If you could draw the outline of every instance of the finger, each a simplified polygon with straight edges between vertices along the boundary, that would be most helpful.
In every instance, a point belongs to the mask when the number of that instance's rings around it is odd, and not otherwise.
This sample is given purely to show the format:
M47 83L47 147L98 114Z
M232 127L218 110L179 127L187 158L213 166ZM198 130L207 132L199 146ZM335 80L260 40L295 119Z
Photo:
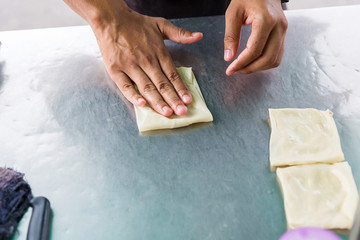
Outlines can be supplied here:
M281 48L276 61L276 65L279 66L280 66L282 60L283 54L284 56L285 42L285 38L284 36Z
M169 81L174 87L178 95L185 104L190 104L192 101L192 96L185 83L176 69L176 68L170 55L167 51L168 50L165 50L159 54L159 62L163 72Z
M158 25L160 30L161 30L164 39L172 40L172 41L184 44L189 44L194 43L202 39L203 35L202 33L198 32L191 32L182 28L177 27L165 19L162 19Z
M246 47L237 58L237 59L233 61L227 69L226 72L227 75L230 75L236 71L240 70L248 65L256 59L261 56L271 31L272 27L269 27L269 23L268 23L262 18L258 18L253 21L252 27L252 31L247 43Z
M261 57L257 59L253 62L247 66L245 68L238 71L240 73L244 73L246 74L261 70L264 70L276 67L280 64L278 60L279 55L283 46L284 38L283 36L278 29L276 29L270 34L268 42L265 48L264 52Z
M138 68L132 68L130 72L132 73L129 76L136 84L141 94L146 100L150 107L160 114L166 116L166 117L171 116L173 112L171 108L168 106L159 93L157 89L148 77L143 71L141 68L137 67Z
M239 11L233 11L229 8L226 12L225 18L226 20L225 26L224 47L224 61L228 61L232 60L235 56L238 49L240 38L241 27L242 25L243 13Z
M181 100L176 91L173 84L172 84L164 74L158 62L156 63L158 64L153 63L152 65L148 65L143 68L144 71L155 85L158 91L167 104L172 108L175 113L175 114L180 116L186 114L187 110L187 108Z
M139 94L138 93L133 83L127 75L122 72L118 72L115 76L112 77L115 83L125 97L127 99L133 104L137 106L144 106L146 103L145 99Z

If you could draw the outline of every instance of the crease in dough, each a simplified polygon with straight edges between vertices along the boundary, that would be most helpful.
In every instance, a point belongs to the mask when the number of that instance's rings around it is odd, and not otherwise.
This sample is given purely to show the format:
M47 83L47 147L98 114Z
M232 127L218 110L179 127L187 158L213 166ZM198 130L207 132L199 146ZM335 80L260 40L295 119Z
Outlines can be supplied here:
M296 166L276 169L277 178L284 198L284 205L288 228L290 229L307 226L331 229L351 229L359 199L358 193L352 173L351 168L347 162L343 162L332 164L319 164Z
M199 87L191 68L185 67L181 67L177 69L180 75L185 82L188 88L192 95L193 99L191 104L187 105L188 110L186 114L182 116L173 115L169 117L163 116L157 113L148 106L140 107L134 105L136 116L137 123L139 131L142 132L153 130L166 129L170 129L182 127L190 125L195 123L206 122L210 122L214 120L211 113L207 107L202 94Z
M344 156L341 147L339 135L333 118L333 114L330 110L322 111L310 108L303 109L289 108L283 109L269 109L271 133L270 140L270 163L272 171L275 167L297 165L320 163L332 163L344 161Z

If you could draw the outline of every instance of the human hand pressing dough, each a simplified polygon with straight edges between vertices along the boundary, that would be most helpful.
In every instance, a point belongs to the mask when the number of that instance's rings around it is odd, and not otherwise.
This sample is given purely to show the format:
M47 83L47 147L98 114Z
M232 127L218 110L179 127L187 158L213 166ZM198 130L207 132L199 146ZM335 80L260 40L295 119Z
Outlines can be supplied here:
M191 103L192 97L185 84L177 71L169 53L165 47L164 40L167 39L184 44L190 44L199 41L202 37L202 33L193 33L184 29L178 28L165 19L145 16L133 11L121 0L64 0L71 7L89 23L97 39L99 47L103 57L106 68L112 79L126 98L136 106L143 106L147 103L150 107L160 114L168 117L174 113L177 115L184 115L187 111L186 105ZM134 83L136 84L138 91L135 89Z

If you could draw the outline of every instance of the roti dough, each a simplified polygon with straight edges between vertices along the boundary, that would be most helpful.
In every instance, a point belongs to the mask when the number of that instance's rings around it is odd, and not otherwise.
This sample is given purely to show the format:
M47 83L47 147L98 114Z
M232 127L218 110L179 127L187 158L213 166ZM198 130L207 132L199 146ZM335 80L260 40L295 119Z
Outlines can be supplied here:
M209 122L213 121L212 115L206 105L201 92L191 68L183 67L177 68L180 75L186 84L188 88L192 95L192 100L191 104L187 105L188 110L186 114L182 116L178 116L174 114L170 117L166 117L161 115L148 106L140 107L134 105L135 109L137 123L139 131L142 132L152 130L165 129L169 129L181 127L190 125L195 123L204 122Z
M299 165L317 163L332 163L344 161L344 156L341 147L339 135L333 118L333 114L330 110L322 111L310 108L306 109L286 108L288 109L269 109L271 130L270 143L270 160L271 168L282 166Z
M282 190L284 200L284 204L288 228L307 227L317 227L331 229L351 229L356 210L359 197L350 167L347 162L342 162L333 164L320 164L297 166L282 168L278 168L276 172L279 183Z

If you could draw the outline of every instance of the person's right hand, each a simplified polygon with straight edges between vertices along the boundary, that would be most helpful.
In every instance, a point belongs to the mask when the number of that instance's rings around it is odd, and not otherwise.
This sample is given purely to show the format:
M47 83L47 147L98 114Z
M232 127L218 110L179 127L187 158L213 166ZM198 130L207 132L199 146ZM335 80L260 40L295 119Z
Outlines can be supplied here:
M95 34L108 72L113 80L124 95L129 101L138 106L144 106L146 103L158 113L168 117L174 113L181 116L187 112L186 104L191 103L192 97L184 82L181 78L177 71L169 53L168 53L163 40L168 39L179 43L190 44L199 41L202 37L202 33L193 33L175 26L165 19L145 16L137 13L128 8L125 4L121 6L116 4L101 11L97 8L98 14L89 22ZM104 2L108 4L113 1L109 0L100 2L102 8L107 6Z

